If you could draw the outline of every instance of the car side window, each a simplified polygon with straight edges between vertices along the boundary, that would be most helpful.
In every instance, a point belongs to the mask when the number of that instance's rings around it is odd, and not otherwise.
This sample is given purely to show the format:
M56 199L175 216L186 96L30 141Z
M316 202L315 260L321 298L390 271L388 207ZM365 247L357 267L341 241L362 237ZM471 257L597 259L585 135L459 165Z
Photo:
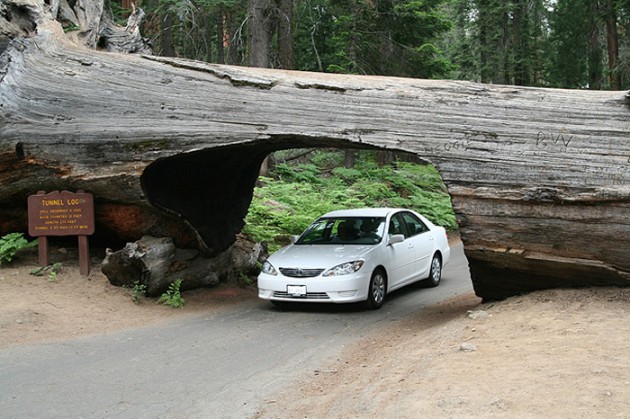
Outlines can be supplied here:
M396 214L390 219L389 230L389 234L391 235L398 234L402 234L406 237L408 237L408 235L405 228L404 221L401 217L400 214Z
M411 213L402 213L402 217L406 226L407 231L409 232L409 236L412 236L423 233L429 230L425 223L413 214Z

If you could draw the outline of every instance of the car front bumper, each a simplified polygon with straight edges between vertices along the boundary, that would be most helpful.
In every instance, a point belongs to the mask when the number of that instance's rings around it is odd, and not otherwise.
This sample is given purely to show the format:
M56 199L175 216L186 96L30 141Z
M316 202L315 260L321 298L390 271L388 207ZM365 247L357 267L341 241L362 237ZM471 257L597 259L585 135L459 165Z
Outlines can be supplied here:
M358 273L330 278L315 277L311 278L296 278L279 275L275 276L261 273L258 278L258 295L260 299L293 302L347 303L366 301L367 297L369 281L369 277L362 273ZM305 293L296 294L290 292L295 291L294 287L300 288L305 286Z

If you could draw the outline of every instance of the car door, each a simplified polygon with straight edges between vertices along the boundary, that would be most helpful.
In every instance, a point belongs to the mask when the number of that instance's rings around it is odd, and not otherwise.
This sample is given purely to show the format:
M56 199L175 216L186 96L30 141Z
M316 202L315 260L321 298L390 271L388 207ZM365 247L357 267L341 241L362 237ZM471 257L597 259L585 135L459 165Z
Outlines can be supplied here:
M405 224L405 228L408 233L406 240L413 249L414 270L413 279L415 280L422 279L428 276L434 249L434 241L433 234L429 228L422 220L412 213L406 212L400 214Z
M397 288L403 284L408 282L414 277L414 245L406 239L402 242L394 243L387 246L389 265L388 279L389 285L389 289L393 289ZM398 213L391 216L388 226L388 238L396 234L400 234L406 237L407 233L404 219Z

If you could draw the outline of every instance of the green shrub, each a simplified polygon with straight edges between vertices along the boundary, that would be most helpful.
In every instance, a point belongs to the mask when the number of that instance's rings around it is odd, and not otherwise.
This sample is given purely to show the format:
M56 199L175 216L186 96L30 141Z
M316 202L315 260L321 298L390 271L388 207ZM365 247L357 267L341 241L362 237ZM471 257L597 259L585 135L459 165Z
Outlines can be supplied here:
M132 298L134 303L138 303L140 301L140 297L144 297L146 295L147 287L146 285L142 284L139 281L135 281L132 290Z
M62 270L63 266L62 262L57 262L53 264L52 265L50 271L48 275L48 280L52 282L56 280L58 275Z
M23 233L10 233L0 238L0 265L3 261L10 262L18 251L22 249L33 247L37 245L36 239L30 242L24 238Z
M62 262L55 262L57 263L50 264L46 266L37 268L31 271L30 274L36 276L43 276L48 271L48 278L51 283L56 280L59 273L63 270L63 266Z
M277 165L269 177L259 178L259 186L255 190L243 232L256 241L266 241L271 253L287 243L288 237L299 234L317 217L327 212L338 209L369 207L401 207L413 209L423 214L433 222L450 230L458 228L448 193L439 173L434 166L403 162L397 162L381 167L376 164L373 152L363 151L358 152L355 167L348 169L343 167L343 152L319 151L310 154L310 163L291 165L284 163Z
M181 295L180 289L182 281L178 279L171 283L167 291L168 292L163 293L159 299L158 298L158 303L169 306L173 308L178 308L184 306L185 302Z

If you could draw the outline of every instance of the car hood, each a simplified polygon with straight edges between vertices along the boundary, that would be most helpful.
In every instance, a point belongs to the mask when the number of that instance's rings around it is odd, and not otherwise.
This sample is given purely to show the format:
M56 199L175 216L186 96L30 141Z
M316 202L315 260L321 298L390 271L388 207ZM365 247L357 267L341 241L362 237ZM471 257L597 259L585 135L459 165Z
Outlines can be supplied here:
M324 269L332 267L342 263L364 258L368 253L377 247L374 245L329 245L290 245L278 251L269 257L269 262L277 268L291 268Z

